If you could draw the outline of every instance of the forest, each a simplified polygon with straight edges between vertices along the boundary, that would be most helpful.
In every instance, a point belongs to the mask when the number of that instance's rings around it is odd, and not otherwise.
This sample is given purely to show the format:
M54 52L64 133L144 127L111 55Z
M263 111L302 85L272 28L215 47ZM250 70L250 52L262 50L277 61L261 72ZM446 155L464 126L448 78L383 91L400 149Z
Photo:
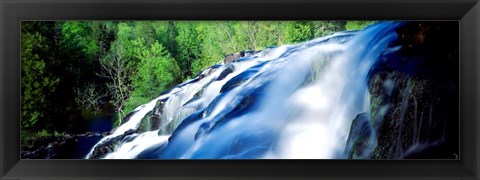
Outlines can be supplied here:
M21 25L21 131L22 149L32 149L38 139L52 138L70 133L82 133L93 130L84 125L96 117L108 117L112 124L110 128L118 126L128 113L175 85L193 77L203 69L222 62L226 55L247 50L258 50L273 46L296 43L332 34L339 31L362 29L375 21L201 21L23 21Z

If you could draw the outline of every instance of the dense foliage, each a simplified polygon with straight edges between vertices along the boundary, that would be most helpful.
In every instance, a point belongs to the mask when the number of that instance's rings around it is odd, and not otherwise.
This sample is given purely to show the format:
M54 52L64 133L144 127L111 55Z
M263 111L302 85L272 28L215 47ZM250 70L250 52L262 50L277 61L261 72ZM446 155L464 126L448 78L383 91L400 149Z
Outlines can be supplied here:
M22 147L28 147L31 137L40 133L42 137L53 136L58 132L81 131L81 126L76 126L78 119L86 121L90 114L112 114L117 126L125 115L136 107L156 97L163 91L191 77L207 67L221 62L225 55L245 50L259 50L269 46L278 46L283 44L296 43L331 34L338 31L360 29L373 22L319 21L284 21L280 22L264 21L224 21L220 22L208 21L148 21L130 22L108 21L31 21L23 21L21 37L21 59L22 67L21 90Z

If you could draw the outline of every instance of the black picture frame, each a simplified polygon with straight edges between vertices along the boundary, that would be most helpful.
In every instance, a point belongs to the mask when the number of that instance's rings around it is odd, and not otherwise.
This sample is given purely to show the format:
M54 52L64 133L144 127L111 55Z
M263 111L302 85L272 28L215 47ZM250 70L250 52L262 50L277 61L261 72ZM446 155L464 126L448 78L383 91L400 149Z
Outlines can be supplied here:
M0 154L0 179L387 179L479 179L480 175L479 155L480 149L479 103L480 37L480 0L355 0L192 0L114 0L0 0L0 40ZM244 160L240 161L226 160L90 160L20 160L19 135L20 107L20 22L24 20L295 20L458 20L460 24L460 141L460 160Z

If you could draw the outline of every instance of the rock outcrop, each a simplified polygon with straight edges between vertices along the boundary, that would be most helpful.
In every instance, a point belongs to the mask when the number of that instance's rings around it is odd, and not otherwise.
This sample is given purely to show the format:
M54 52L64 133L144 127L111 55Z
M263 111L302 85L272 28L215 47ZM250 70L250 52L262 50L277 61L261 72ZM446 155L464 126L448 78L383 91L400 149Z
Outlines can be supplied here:
M397 31L399 40L396 45L401 47L398 51L382 54L379 61L374 65L369 74L368 83L371 104L370 111L369 124L376 133L376 137L368 138L361 134L368 134L367 130L360 133L351 133L349 139L357 138L355 142L348 141L347 146L351 144L352 148L348 153L349 158L356 158L358 154L364 153L364 145L373 140L377 142L374 146L374 151L368 156L362 158L385 159L412 158L449 158L454 159L458 158L459 150L459 87L458 22L443 23L435 22L417 22L407 24ZM351 127L356 127L357 117ZM363 123L360 127L366 126Z

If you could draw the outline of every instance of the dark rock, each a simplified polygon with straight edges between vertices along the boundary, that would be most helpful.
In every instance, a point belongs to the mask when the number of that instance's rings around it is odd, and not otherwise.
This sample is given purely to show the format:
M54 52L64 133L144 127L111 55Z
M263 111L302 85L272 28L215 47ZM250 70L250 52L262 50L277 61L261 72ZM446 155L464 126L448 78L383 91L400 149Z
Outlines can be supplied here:
M151 125L152 125L152 129L158 129L161 123L161 118L163 111L164 105L167 99L162 99L157 101L155 106L152 112L152 121L153 121Z
M100 159L104 157L109 153L113 151L113 150L116 146L118 144L122 141L127 141L132 139L138 132L138 130L131 129L129 130L128 130L121 135L114 137L112 137L99 144L94 148L92 153L90 157L87 158L92 159Z
M345 151L346 156L350 159L365 159L370 158L372 149L372 145L371 141L373 140L371 137L370 114L365 112L365 113L358 114L352 122L352 123L347 141Z
M74 136L70 134L66 134L62 137L65 139L69 139L74 137Z
M153 110L146 114L144 118L141 121L138 130L140 133L158 129L162 126L161 125L165 123L165 122L162 121L162 116L164 105L167 99L159 99L156 103L155 108L154 106Z
M137 111L132 111L126 115L125 118L122 119L120 125L122 125L129 121L130 119Z
M222 87L220 91L220 93L222 93L232 89L240 85L252 77L267 63L269 62L265 61L248 69L237 75L225 83Z
M238 52L233 54L226 55L223 61L225 63L223 64L227 64L233 61L245 56L245 51L240 51L242 52Z
M234 119L243 115L257 108L256 104L258 100L263 94L266 87L268 87L269 83L265 83L261 85L238 94L237 94L235 98L225 107L211 120L202 124L197 131L195 135L195 140L201 137L215 129L223 125L230 120ZM206 115L210 114L217 105L221 100L227 93L223 93L213 100L210 104L204 111Z
M86 132L81 134L65 134L61 136L49 138L39 139L35 142L35 146L29 149L22 149L21 155L21 159L71 159L84 158L86 154L94 144L100 140L100 136L105 133L110 133L106 132L101 133L97 132Z
M263 85L251 90L252 91L245 92L245 93L238 104L230 111L223 116L218 116L218 119L213 120L214 124L209 131L211 131L216 128L224 124L229 120L234 119L252 111L257 108L256 103L260 102L259 101L259 98L263 96L265 88L268 87L268 83L263 84Z
M27 150L23 149L21 153L21 158L24 159L55 159L58 155L59 152L64 144L70 141L73 141L74 137L74 136L69 134L65 134L65 135L58 137L54 137L37 139L34 143L35 144L32 148Z
M138 132L139 131L132 129L128 129L130 130L125 131L123 135L125 136L133 134Z
M211 74L217 70L218 70L219 67L221 67L221 65L214 65L204 70L199 73L194 77L194 81L191 82L195 82L201 80L207 76Z
M103 132L102 135L104 137L112 134L110 133L112 132Z
M229 63L221 73L217 79L216 80L218 81L223 79L228 75L234 71L234 67L233 64L230 63L230 65Z
M458 22L445 23L431 22L413 22L396 31L399 35L399 42L395 45L403 47L398 51L382 55L377 63L373 66L368 78L371 97L371 123L377 133L378 145L371 158L380 159L415 158L432 156L423 156L428 152L433 152L432 147L414 148L426 144L432 146L433 142L440 142L436 146L443 148L435 151L437 157L448 158L459 152L458 141L459 104L458 93L458 76L459 56L455 55L458 50Z
M142 119L137 129L139 133L141 133L146 132L151 130L153 126L157 126L159 125L154 125L152 119L152 111L148 112Z

